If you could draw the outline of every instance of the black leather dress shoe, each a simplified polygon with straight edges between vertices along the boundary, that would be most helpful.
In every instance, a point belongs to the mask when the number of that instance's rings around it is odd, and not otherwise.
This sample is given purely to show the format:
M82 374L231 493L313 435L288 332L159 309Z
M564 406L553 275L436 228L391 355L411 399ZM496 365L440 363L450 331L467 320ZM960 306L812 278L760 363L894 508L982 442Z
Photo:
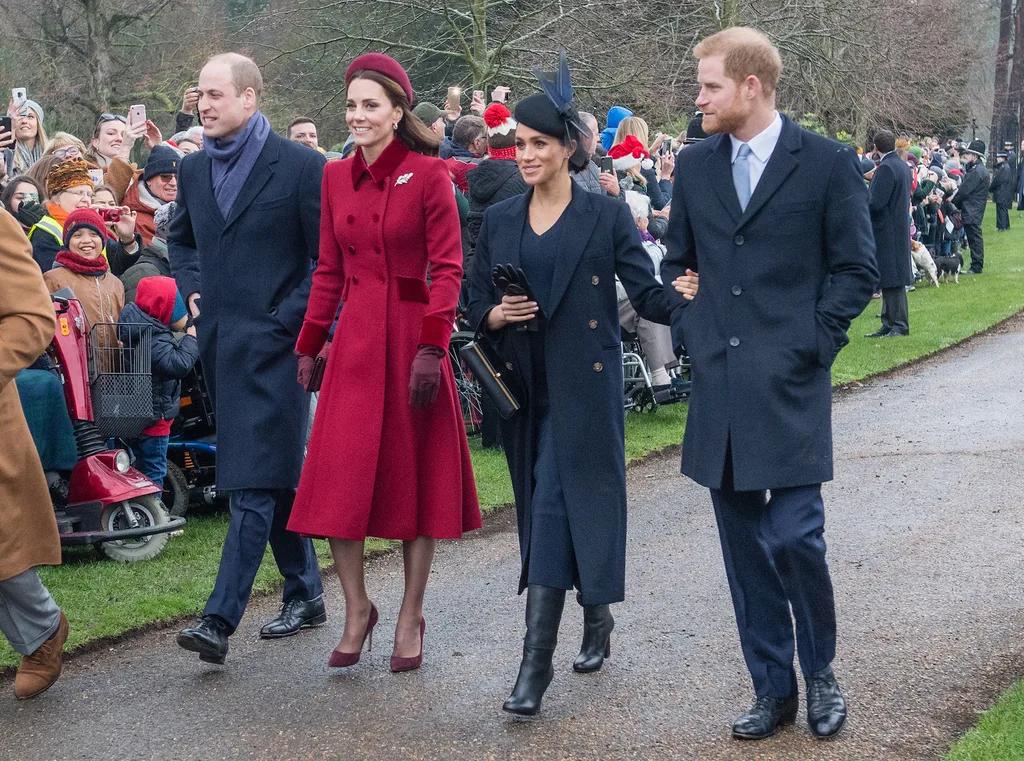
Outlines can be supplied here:
M263 626L260 632L260 638L265 639L281 638L291 636L306 628L314 628L322 625L328 620L322 595L312 600L306 601L294 599L287 601L282 605L281 614L275 619Z
M198 653L201 661L220 665L224 664L229 647L227 627L218 619L212 616L204 616L197 626L182 630L177 636L176 640L178 645L187 650Z
M787 698L761 697L756 699L754 705L747 711L739 716L733 724L732 729L733 736L739 739L750 740L758 740L768 738L775 734L780 726L795 723L796 714L798 709L798 696Z
M885 337L891 331L887 328L883 327L871 333L865 335L865 338L872 338Z
M894 329L889 330L885 335L879 337L885 338L889 338L904 337L909 336L910 333L909 330Z
M807 680L807 713L808 723L812 733L817 739L828 739L837 735L845 723L847 712L845 701L831 668L827 668Z

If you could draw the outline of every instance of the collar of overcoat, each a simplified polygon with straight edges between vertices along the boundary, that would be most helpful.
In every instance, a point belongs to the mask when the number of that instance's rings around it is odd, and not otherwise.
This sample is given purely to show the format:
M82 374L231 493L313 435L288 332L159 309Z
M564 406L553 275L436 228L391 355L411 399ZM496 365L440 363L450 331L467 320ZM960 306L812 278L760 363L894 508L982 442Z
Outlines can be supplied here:
M373 183L379 183L392 174L411 151L400 139L394 138L371 165L366 165L361 147L356 149L352 163L352 175L353 189L357 189L361 178L368 175Z
M591 198L591 194L573 180L571 200L563 215L556 262L551 289L551 317L556 312L581 258L590 244L599 216ZM518 197L503 221L509 231L509 237L506 241L507 249L491 254L494 264L507 263L518 269L520 265L520 252L522 236L528 222L528 212L533 193L532 187Z
M741 209L732 176L732 145L728 134L720 134L711 139L717 140L717 144L705 160L713 189L739 229L751 220L767 203L798 165L796 155L802 147L801 128L787 116L782 115L783 124L779 139L745 210Z
M271 130L264 146L226 218L222 217L213 192L212 181L199 183L206 195L205 204L211 214L223 222L223 229L227 229L237 220L274 176L274 167L279 160L281 137ZM207 152L199 152L195 155L201 156L206 163L204 170L205 177L212 178L212 162Z

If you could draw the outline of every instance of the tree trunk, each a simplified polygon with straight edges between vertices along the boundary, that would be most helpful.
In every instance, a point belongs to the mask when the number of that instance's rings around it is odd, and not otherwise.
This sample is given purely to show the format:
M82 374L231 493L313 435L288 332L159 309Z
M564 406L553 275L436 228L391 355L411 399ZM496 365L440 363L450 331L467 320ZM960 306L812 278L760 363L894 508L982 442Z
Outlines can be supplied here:
M1017 0L1014 15L1014 45L1010 78L1009 101L1009 109L1013 123L1016 127L1014 135L1007 135L1004 139L1014 141L1014 149L1019 153L1020 144L1024 127L1024 116L1021 112L1024 98L1022 91L1024 87L1024 0Z
M1008 112L1010 49L1014 18L1013 9L1013 0L1000 0L1000 11L999 36L996 52L995 65L995 80L992 122L992 128L989 136L990 142L990 153L993 158L996 152L992 147L1001 145L1004 123Z

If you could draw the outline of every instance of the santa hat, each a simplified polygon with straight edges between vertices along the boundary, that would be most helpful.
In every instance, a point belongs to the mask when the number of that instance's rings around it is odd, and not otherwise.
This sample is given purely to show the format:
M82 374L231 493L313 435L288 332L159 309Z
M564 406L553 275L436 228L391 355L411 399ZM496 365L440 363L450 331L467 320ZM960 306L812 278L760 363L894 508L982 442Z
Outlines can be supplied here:
M639 166L644 169L652 169L653 165L648 152L635 135L627 135L622 142L612 146L607 153L613 158L613 165L616 170L625 171Z
M515 131L518 124L505 105L501 103L492 103L485 111L483 117L487 127L488 143L488 152L491 158L515 159Z

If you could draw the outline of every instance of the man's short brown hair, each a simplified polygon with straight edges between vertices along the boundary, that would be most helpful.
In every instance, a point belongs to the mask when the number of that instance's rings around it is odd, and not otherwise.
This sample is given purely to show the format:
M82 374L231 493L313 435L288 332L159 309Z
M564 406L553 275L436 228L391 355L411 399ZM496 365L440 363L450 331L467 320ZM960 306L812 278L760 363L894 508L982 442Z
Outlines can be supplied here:
M730 78L737 82L742 82L751 75L757 77L765 94L771 96L776 90L783 67L781 57L777 49L763 33L748 27L730 27L704 39L693 50L694 57L698 60L714 56L723 56L725 73Z
M261 100L263 85L262 75L258 66L252 59L237 53L224 53L215 55L208 59L207 64L214 63L227 64L230 68L233 83L237 95L241 95L246 89L253 88L257 106Z

